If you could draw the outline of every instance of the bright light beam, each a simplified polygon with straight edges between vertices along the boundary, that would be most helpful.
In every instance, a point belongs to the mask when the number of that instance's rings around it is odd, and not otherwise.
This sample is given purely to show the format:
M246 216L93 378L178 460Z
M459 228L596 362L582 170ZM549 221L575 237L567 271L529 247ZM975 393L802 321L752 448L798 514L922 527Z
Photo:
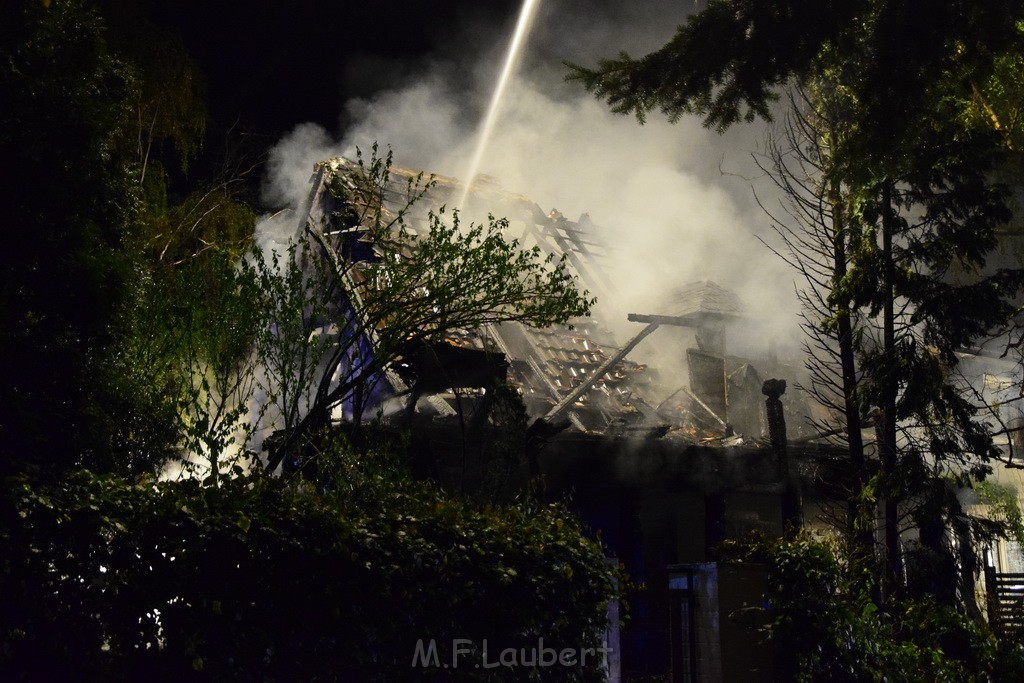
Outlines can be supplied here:
M461 210L466 204L472 184L486 153L488 145L500 113L500 106L510 80L520 60L523 46L532 24L536 9L540 0L524 0L519 16L513 38L508 50L504 64L490 102L471 162L464 177L464 188L456 206Z

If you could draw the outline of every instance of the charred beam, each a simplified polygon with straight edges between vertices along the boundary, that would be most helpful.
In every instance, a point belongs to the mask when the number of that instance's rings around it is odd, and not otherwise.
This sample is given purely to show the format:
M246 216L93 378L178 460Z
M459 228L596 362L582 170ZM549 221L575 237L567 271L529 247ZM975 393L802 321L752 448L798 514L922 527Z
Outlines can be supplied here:
M641 341L652 333L660 326L660 322L651 322L615 354L596 369L592 375L563 398L542 418L551 423L568 408L616 365L628 355Z
M784 487L782 502L783 527L786 538L793 538L798 529L802 526L800 494L797 477L790 475L785 419L781 398L786 388L786 380L770 379L763 383L762 392L766 397L766 407L771 446L775 454Z

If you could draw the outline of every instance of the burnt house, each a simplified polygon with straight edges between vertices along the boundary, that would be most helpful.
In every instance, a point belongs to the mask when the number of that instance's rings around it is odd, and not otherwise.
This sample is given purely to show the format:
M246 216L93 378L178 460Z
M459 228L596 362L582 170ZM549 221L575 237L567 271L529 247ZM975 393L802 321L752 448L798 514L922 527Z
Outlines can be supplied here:
M495 381L505 380L519 392L528 413L526 454L508 486L541 481L546 498L567 501L604 543L610 559L621 563L634 586L627 625L611 629L613 681L669 676L671 680L768 680L772 658L756 629L734 616L760 604L764 578L756 567L718 562L717 547L726 539L742 537L755 530L779 536L795 517L813 518L829 507L834 482L844 477L842 452L822 445L772 442L765 410L765 381L794 371L770 356L747 358L730 355L730 332L748 315L737 295L711 281L696 281L669 288L660 311L632 311L625 315L635 332L617 340L606 321L592 318L541 330L510 322L473 330L447 330L443 342L411 346L375 377L369 390L334 407L331 419L342 422L357 412L377 413L397 427L412 429L412 448L421 473L452 489L473 489L482 479L500 432L491 406ZM565 258L580 284L598 296L615 285L605 276L609 252L586 214L574 221L487 182L475 185L470 201L508 219L510 234L522 247ZM360 168L345 159L321 162L313 174L309 204L298 228L335 247L331 259L373 259L373 242L353 219L359 215L331 188L352 183ZM660 327L684 328L691 343L673 350L686 370L665 372L629 357L640 344L657 342ZM456 180L441 178L406 212L405 227L413 232L426 229L427 214L456 199L462 188ZM385 212L404 212L412 171L397 169L379 194ZM796 396L776 393L767 398L791 413L790 437L804 437ZM375 352L372 329L357 347L363 359ZM358 297L341 302L359 316Z

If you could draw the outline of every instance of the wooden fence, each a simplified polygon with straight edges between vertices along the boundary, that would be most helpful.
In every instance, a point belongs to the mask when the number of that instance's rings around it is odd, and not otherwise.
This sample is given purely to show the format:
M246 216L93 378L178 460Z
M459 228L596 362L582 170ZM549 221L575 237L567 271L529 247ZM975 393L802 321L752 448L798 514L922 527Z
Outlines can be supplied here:
M998 573L991 567L987 567L985 572L989 615L989 623L1001 639L1016 639L1024 635L1024 573Z

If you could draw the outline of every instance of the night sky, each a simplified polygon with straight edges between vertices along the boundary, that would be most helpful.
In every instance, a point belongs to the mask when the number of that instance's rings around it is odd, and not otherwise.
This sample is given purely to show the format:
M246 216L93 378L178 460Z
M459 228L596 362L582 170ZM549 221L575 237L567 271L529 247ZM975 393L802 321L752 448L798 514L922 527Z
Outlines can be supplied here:
M172 194L182 196L212 179L254 168L244 189L246 201L263 205L259 180L266 153L300 124L313 122L339 141L361 121L357 101L374 101L382 91L397 91L442 74L447 99L457 105L465 132L483 116L490 90L484 84L493 68L495 78L518 18L522 0L443 0L435 2L394 1L258 0L251 2L209 2L202 0L151 0L147 6L153 22L178 34L202 72L209 117L204 148L185 175L172 171ZM663 44L696 4L678 0L541 0L521 68L541 77L547 95L589 99L580 86L564 82L566 60L591 64L625 49L641 55ZM133 8L132 0L105 0L115 6ZM420 130L420 136L435 137L432 130Z
M157 20L175 27L205 74L212 132L234 125L246 131L270 136L279 135L299 122L312 121L336 130L344 103L354 97L365 97L403 78L428 55L454 58L465 45L465 37L489 27L513 26L520 3L507 0L423 2L400 0L392 2L301 0L293 2L209 2L205 0L168 0L157 4Z

